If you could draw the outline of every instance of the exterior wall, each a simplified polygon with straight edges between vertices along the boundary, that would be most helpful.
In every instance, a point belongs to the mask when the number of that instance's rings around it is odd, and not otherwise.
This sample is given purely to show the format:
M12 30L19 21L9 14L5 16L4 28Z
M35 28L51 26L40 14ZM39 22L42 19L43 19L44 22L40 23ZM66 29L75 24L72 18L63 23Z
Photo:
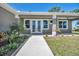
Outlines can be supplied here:
M42 29L42 33L40 34L52 34L52 24L49 23L49 25L48 23L49 29L44 30L46 29ZM25 28L24 33L31 34L31 29L26 29ZM35 34L37 34L36 32Z
M49 23L49 29L47 30L42 30L43 34L52 34L52 24Z
M52 19L52 17L50 16L45 16L37 15L39 16L35 15L33 16L31 15L27 16L29 15L25 16L25 14L23 17L23 15L19 17L24 18L23 20L24 22L24 19L38 19L36 20L41 19ZM48 20L49 24L48 27L49 25L49 29L44 30L43 28L42 33L43 34L52 34L52 24L50 24L50 20ZM24 29L24 33L31 34L31 29ZM24 27L24 26L23 25L23 27Z
M21 18L23 18L23 23L24 21L24 19L52 19L53 20L51 15L49 16L47 16L43 15L45 16L35 15L23 15L25 16L21 15L23 16L20 15ZM72 20L68 20L68 29L61 29L61 32L64 33L71 33L72 27L71 22L72 24ZM52 28L53 24L49 23L49 29L48 30L44 30L43 28L42 33L43 34L50 34L51 36L53 28L53 26ZM31 29L26 29L25 28L24 33L31 34ZM61 16L60 19L61 20L65 20L63 19L67 20L67 17L62 18ZM56 26L58 30L58 23L57 23L59 19L57 17L57 22L56 23L57 25ZM50 23L50 20L49 21ZM55 22L54 21L54 23L55 23ZM24 28L24 25L23 26Z
M0 31L5 31L9 30L9 26L13 25L12 24L17 22L17 20L16 20L14 15L11 13L7 11L1 7L0 8Z

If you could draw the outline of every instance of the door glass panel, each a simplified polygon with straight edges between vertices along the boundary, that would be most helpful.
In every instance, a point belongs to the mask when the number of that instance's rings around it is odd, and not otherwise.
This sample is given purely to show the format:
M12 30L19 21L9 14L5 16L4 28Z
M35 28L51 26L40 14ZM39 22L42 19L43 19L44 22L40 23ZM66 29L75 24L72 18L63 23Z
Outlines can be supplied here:
M36 32L35 31L36 24L35 23L37 22L33 21L32 22L32 32Z
M30 28L30 20L26 20L25 23L26 28Z
M67 22L65 20L63 23L63 28L67 28Z
M59 21L59 28L62 28L62 21Z
M40 32L41 32L41 21L38 21L37 24L37 31Z

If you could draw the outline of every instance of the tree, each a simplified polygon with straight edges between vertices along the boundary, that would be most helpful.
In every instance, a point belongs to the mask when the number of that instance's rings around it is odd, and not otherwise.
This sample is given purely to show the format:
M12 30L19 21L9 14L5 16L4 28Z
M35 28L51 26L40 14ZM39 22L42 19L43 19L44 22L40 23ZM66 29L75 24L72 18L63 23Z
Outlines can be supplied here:
M63 9L61 12L65 12Z
M70 12L72 12L79 13L79 9L75 9Z
M58 6L56 6L47 11L50 12L60 12L61 10L62 9Z

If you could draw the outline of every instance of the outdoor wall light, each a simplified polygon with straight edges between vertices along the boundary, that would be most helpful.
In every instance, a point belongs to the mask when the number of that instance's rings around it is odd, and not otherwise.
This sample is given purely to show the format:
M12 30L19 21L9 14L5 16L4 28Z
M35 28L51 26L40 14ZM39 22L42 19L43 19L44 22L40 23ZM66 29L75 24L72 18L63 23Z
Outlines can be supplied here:
M53 20L51 20L50 23L53 23Z

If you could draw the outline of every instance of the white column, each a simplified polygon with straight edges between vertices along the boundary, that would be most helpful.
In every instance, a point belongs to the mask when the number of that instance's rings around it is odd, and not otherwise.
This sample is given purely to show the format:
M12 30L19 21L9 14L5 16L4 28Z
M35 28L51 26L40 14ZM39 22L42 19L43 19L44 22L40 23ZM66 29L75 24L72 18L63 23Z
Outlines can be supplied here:
M56 30L57 26L57 20L56 15L53 15L52 20L53 20L52 27L52 36L56 36L56 32L57 28Z

